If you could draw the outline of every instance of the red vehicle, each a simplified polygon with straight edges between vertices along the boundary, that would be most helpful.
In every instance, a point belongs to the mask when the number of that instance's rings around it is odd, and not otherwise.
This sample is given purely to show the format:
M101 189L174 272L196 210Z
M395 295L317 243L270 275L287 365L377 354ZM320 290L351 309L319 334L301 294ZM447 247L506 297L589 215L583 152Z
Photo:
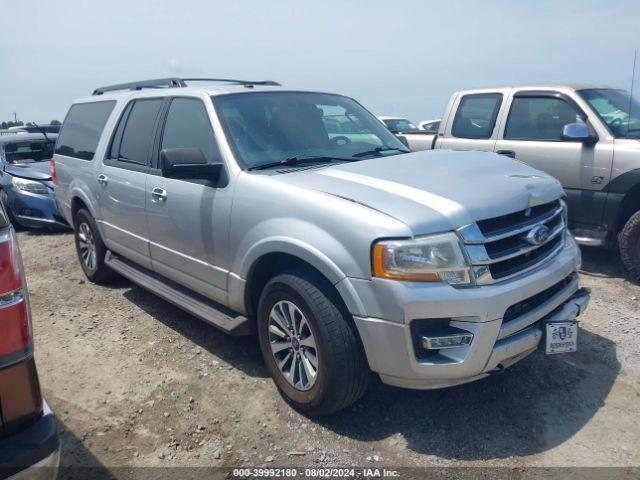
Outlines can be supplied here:
M33 342L29 298L22 261L14 230L8 221L6 212L0 204L0 479L22 480L27 479L31 480L52 479L56 478L59 459L59 443L56 424L53 414L42 396L33 354Z

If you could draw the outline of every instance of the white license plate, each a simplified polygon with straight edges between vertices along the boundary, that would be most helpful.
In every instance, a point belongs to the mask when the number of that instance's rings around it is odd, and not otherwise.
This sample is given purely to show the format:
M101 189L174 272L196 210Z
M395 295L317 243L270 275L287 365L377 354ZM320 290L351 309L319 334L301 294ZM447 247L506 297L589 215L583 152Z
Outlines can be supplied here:
M546 323L546 336L545 354L553 354L573 352L577 350L578 326L578 322L572 321L566 322L550 322Z

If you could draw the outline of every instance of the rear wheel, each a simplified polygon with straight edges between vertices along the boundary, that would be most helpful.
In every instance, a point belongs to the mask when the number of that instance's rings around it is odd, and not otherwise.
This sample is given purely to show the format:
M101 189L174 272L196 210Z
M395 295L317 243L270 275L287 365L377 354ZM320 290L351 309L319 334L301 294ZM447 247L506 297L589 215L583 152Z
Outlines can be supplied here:
M348 406L360 398L365 392L370 374L362 346L354 327L340 307L334 293L321 277L303 271L295 271L274 277L266 285L261 295L258 312L258 330L262 352L268 369L283 397L295 408L305 414L313 416L331 414Z
M75 230L75 242L77 254L82 268L85 274L90 281L96 283L103 283L109 281L115 276L115 272L108 267L104 262L107 249L102 241L94 219L86 209L80 209L76 214L74 218Z
M619 249L622 260L625 266L635 280L640 282L640 212L636 212L627 222L619 235Z

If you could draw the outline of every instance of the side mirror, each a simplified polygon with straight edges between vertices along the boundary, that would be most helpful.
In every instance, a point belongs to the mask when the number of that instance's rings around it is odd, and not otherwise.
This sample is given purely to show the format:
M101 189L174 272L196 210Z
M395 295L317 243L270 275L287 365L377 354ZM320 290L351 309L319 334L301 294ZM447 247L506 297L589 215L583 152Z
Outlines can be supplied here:
M589 144L593 144L597 142L597 138L591 135L589 128L586 124L582 123L571 123L563 126L562 139L563 141L578 142Z
M207 163L206 158L201 150L197 148L173 148L169 149L163 149L160 153L161 166L162 176L169 178L214 180L218 178L223 167L223 163Z

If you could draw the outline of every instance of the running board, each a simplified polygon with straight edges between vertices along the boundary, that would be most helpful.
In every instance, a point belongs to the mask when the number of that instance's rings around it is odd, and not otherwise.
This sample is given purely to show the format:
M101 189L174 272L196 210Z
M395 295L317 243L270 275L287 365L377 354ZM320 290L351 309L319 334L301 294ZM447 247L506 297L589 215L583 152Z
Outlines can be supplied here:
M154 294L230 335L235 336L249 335L255 332L254 324L246 317L237 315L229 309L197 293L191 291L157 274L124 259L108 251L105 257L105 264L124 277Z

